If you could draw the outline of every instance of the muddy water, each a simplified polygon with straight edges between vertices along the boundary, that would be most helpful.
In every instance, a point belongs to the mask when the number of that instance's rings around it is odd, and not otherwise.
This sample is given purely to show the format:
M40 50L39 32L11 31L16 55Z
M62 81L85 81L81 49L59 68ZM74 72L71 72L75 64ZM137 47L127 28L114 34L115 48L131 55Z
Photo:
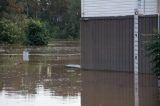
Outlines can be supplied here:
M79 64L80 60L80 53L79 42L58 41L60 42L54 42L46 47L32 47L6 46L1 46L0 49L0 106L134 106L133 73L122 73L106 71L90 71L74 69L69 69L64 67L65 64ZM139 98L140 96L140 106L159 106L158 101L157 83L153 76L148 74L141 74L139 79L141 80L139 84L140 88ZM23 61L22 54L25 49L29 52L29 61Z
M66 69L63 65L71 63L74 64L79 64L79 42L55 42L46 47L29 47L29 48L13 46L1 46L0 61L0 106L80 106L81 99L80 95L81 89L81 74L79 70ZM29 53L29 61L23 61L22 54L26 48Z
M134 91L133 74L131 73L115 72L95 71L82 71L82 89L83 89L81 93L82 101L81 99L82 106L134 106ZM157 84L156 81L152 75L148 75L140 74L139 79L139 98L140 98L139 102L140 102L139 106L159 106L158 99L158 93L156 85Z

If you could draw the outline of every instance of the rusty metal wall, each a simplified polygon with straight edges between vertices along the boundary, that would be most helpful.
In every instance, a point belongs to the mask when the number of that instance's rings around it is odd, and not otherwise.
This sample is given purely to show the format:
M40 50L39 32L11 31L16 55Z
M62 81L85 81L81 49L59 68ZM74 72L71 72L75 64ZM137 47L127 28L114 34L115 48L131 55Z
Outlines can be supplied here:
M129 72L133 71L133 16L126 16L124 17L114 17L94 18L82 18L81 21L81 67L84 69L105 70L114 71L125 71ZM139 57L140 55L139 62L140 68L139 68L141 72L150 72L151 66L149 62L149 59L145 56L144 45L143 43L145 38L144 34L152 33L154 28L155 30L157 27L157 16L140 16L139 24L140 36L140 46Z

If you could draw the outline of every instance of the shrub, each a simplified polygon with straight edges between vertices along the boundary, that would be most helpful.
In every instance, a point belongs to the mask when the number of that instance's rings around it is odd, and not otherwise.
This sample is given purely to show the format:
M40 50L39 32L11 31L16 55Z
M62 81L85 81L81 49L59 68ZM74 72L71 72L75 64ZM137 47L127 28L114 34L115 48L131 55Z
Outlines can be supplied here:
M12 22L12 21L5 19L0 19L0 43L3 44L11 44L18 43L20 41L21 37L23 34L22 30L19 28L18 28L17 24Z
M44 23L39 20L29 19L28 18L27 23L25 30L26 34L25 41L24 43L27 45L47 45L48 43L48 30L46 28Z
M154 33L156 34L152 34L149 39L150 39L149 42L148 44L147 42L147 49L149 53L150 58L151 56L151 61L153 65L153 70L155 74L155 75L159 77L160 75L160 33Z

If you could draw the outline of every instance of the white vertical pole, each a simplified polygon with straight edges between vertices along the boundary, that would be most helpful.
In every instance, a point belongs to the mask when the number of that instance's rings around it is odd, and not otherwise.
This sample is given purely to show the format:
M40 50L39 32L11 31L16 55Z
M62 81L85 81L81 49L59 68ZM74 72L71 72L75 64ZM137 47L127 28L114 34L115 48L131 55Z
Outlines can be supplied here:
M158 33L160 33L160 14L158 12Z
M139 70L139 63L138 59L139 57L138 58L139 51L139 47L138 49L139 43L139 33L138 35L139 31L138 29L139 27L138 23L139 25L139 16L138 18L139 14L139 10L141 9L142 5L142 0L137 0L137 8L135 9L134 20L134 101L135 105L133 106L139 106L139 72L138 74Z
M138 77L138 70L139 72L138 67L139 69L138 64L138 18L139 20L138 15L139 14L138 11L139 13L138 9L135 9L134 20L134 101L135 105L133 106L139 106L139 87L138 82L139 84Z

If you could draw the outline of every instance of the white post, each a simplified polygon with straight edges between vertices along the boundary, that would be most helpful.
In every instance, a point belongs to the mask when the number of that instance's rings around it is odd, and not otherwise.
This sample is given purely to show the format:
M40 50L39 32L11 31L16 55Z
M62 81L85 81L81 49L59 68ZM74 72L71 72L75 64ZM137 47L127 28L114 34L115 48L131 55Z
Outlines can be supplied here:
M139 72L138 68L139 70L138 63L138 18L139 20L138 16L139 12L138 9L135 9L134 20L134 101L135 105L133 106L139 106L139 86L138 75L138 70Z
M29 61L29 51L28 53L27 49L23 51L23 61Z

